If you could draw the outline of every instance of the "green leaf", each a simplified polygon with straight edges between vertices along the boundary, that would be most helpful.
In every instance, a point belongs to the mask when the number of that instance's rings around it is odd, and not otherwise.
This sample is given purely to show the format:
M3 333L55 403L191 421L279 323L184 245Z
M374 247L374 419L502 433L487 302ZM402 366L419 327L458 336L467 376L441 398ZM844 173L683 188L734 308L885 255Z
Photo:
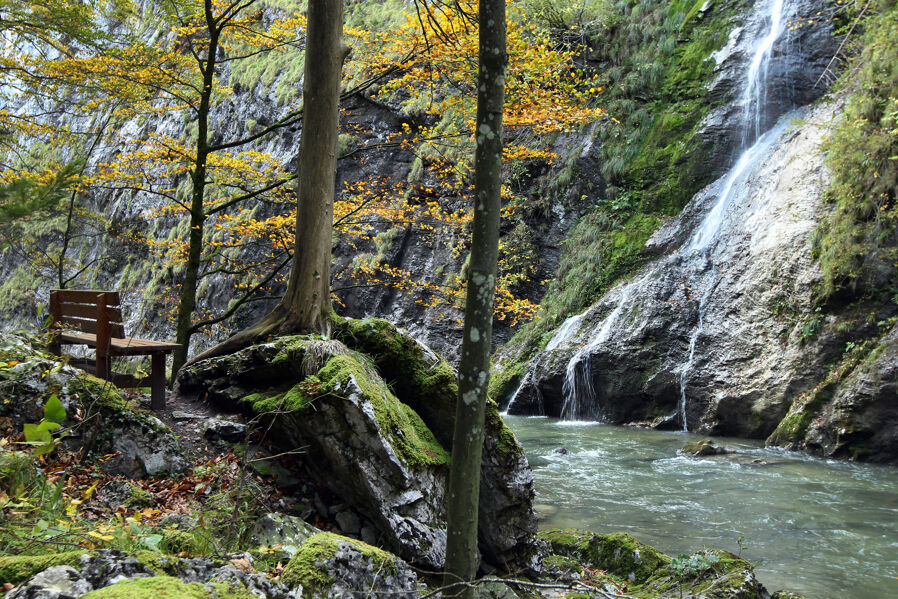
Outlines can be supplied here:
M24 426L24 432L26 440L29 444L40 443L52 443L52 436L48 430L40 428L38 424L26 423Z
M38 456L52 452L55 448L55 444L51 441L50 442L39 446L35 448L32 452L32 456Z
M44 418L49 421L56 422L63 422L66 417L66 411L58 397L54 393L48 400L44 409Z
M58 424L57 422L53 422L48 420L42 420L38 425L38 429L42 431L51 431L61 427L62 425Z
M140 539L140 543L149 549L153 551L158 551L160 542L163 540L163 536L159 534L150 534Z

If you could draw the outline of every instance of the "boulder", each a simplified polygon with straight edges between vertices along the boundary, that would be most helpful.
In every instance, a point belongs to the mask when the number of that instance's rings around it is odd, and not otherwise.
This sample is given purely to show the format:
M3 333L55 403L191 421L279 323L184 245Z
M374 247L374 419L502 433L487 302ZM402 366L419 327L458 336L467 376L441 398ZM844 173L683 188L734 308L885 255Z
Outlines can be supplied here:
M77 599L90 592L94 588L75 568L65 565L51 567L36 575L25 583L15 588L5 595L6 599Z
M307 523L300 518L279 513L270 513L262 516L255 521L251 530L249 540L252 544L271 548L278 547L292 557L303 543L320 531Z
M627 580L626 596L651 597L670 597L687 596L693 599L760 599L770 596L754 575L753 566L742 558L724 550L707 549L688 555L682 555L672 558L637 540L627 533L615 533L603 535L572 529L543 531L539 535L549 543L553 554L547 558L547 569L568 572L581 564ZM606 596L618 595L621 587L617 588Z
M686 445L678 452L682 454L700 457L701 456L721 455L733 452L727 448L719 446L710 439L704 439L704 440L693 442Z
M319 533L308 540L286 566L281 576L282 583L302 592L302 598L319 598L342 597L348 599L365 599L372 596L386 595L399 599L415 599L420 596L415 572L406 563L389 553L361 542L330 533Z
M271 434L284 451L305 446L304 465L357 513L376 526L377 534L386 547L408 561L433 569L441 568L445 550L445 520L443 496L447 482L448 448L451 442L456 391L454 371L443 359L384 320L342 321L332 341L301 336L281 338L270 343L253 346L229 356L202 361L180 371L177 384L177 393L208 396L209 400L268 417ZM536 521L532 508L533 480L522 451L493 404L488 407L481 493L480 548L486 563L508 570L530 566L536 549L531 541Z

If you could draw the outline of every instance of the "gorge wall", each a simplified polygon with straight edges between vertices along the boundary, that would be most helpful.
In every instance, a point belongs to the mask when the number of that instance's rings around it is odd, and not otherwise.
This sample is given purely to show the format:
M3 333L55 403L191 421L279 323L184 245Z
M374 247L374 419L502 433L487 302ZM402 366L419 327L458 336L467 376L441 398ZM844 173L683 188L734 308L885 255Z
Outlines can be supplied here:
M819 81L833 51L832 39L823 34L794 39L804 15L815 14L813 2L758 2L745 25L733 30L727 47L715 54L718 72L711 89L723 81L739 82L728 87L729 103L708 115L703 124L704 138L743 152L737 159L731 150L708 166L728 162L732 170L696 194L678 217L663 224L644 245L644 256L659 256L583 312L569 318L552 334L508 398L508 413L546 415L767 439L769 443L847 458L894 461L898 455L893 336L895 305L877 292L889 278L888 267L869 277L866 292L826 304L819 299L823 276L814 249L820 225L833 209L825 197L830 184L824 145L842 117L845 100L838 97L796 110L824 93ZM757 53L766 39L775 39L767 58ZM742 144L732 144L734 122L743 133ZM719 136L722 125L727 125L731 134Z

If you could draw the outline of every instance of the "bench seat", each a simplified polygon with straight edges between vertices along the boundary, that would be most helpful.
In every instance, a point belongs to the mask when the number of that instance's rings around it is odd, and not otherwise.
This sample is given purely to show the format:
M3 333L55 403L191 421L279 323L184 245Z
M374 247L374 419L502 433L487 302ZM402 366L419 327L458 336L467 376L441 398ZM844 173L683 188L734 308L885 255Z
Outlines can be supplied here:
M109 351L110 355L130 356L139 355L146 355L156 352L168 353L178 349L180 345L175 343L155 341L130 337L110 338ZM97 344L97 335L88 333L76 333L64 332L57 337L61 344L77 344L95 348Z

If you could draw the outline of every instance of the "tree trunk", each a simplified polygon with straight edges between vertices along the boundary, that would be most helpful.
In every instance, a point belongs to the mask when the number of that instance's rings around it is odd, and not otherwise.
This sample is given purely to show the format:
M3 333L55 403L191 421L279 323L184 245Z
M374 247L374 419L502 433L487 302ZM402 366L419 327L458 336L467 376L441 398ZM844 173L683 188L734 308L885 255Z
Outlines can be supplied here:
M304 116L297 167L298 173L297 192L298 202L294 260L286 292L276 310L284 320L280 326L285 329L327 335L330 331L331 304L330 297L330 278L337 143L339 127L339 99L342 65L348 51L342 42L343 9L342 0L312 0L308 7L306 53L303 88Z
M331 322L330 277L339 112L339 100L342 65L350 50L342 42L343 0L310 0L308 5L306 51L303 85L303 120L298 161L297 198L298 203L294 258L286 292L274 310L253 326L236 334L220 344L194 357L189 363L234 352L272 334L303 333L329 334Z
M205 17L209 35L209 44L207 57L200 64L203 76L203 87L197 112L197 132L195 148L196 156L191 175L192 181L192 193L190 211L190 229L188 233L188 253L183 281L180 292L179 310L176 322L176 341L182 347L173 352L172 375L173 379L187 360L190 339L194 331L193 320L204 239L203 230L206 217L204 202L209 148L208 125L216 66L220 31L213 15L211 0L205 0Z
M502 117L506 61L504 0L481 0L479 6L479 57L475 163L475 200L470 265L467 282L463 340L458 375L458 395L451 459L447 506L447 546L444 585L473 580L478 569L477 530L481 459L484 434L484 415L489 374L501 202ZM448 590L443 596L472 597L473 588L462 586L458 593Z

